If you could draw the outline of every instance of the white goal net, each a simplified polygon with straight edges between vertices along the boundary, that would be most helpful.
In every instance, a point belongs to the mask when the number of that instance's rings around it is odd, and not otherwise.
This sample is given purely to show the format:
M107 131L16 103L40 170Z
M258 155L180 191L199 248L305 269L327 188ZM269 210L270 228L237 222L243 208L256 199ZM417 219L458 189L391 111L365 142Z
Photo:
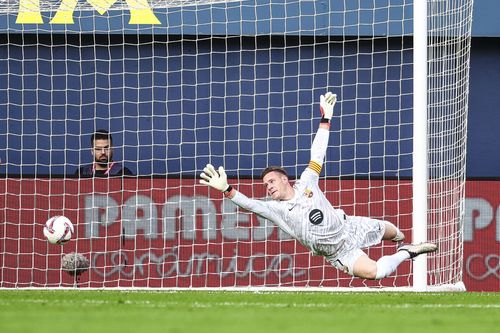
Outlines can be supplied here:
M423 66L415 68L425 73L425 154L423 160L414 160L414 93L419 87L414 85L414 9L413 0L345 1L213 1L20 0L0 2L0 216L0 288L51 287L120 288L347 287L375 288L410 287L415 284L413 263L407 260L392 276L376 281L361 280L340 272L261 217L242 210L206 186L198 184L198 177L206 163L225 166L231 184L250 197L261 198L266 194L258 175L269 165L283 166L294 179L309 163L311 142L320 121L319 96L328 90L336 93L338 98L320 184L333 206L349 214L388 220L398 226L411 242L413 230L424 227L425 238L438 244L439 250L425 259L424 284L435 287L460 284L462 280L462 223L464 195L468 82L472 0L427 1L427 34ZM65 215L76 227L71 240L63 245L48 244L43 235L44 222L54 215ZM413 170L423 165L427 174L424 221L414 221ZM114 176L114 169L101 177L89 177L99 166L94 159L111 152L116 166L123 165L134 175ZM92 147L91 136L98 130L112 134L112 147ZM366 250L374 258L395 252L397 245L389 242ZM75 274L61 266L79 264L70 253L80 254L88 266Z

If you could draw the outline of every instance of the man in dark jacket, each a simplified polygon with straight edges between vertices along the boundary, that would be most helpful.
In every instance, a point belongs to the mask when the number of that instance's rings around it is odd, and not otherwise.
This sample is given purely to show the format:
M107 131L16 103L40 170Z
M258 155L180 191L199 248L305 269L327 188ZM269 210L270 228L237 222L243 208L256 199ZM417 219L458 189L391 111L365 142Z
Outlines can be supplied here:
M82 177L113 177L127 175L131 176L134 175L129 169L118 162L113 161L112 136L108 131L101 129L92 134L91 139L92 154L94 159L94 163L82 166L76 171L75 175Z

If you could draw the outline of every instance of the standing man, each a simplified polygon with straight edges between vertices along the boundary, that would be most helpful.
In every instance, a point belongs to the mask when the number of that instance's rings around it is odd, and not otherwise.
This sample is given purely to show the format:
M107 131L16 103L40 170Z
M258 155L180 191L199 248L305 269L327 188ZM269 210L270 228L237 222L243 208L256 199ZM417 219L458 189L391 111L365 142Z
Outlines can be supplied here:
M113 150L112 145L113 143L111 134L107 130L100 129L91 135L91 151L94 161L92 164L82 166L76 171L75 175L82 177L112 177L125 175L130 176L134 175L130 170L119 162L113 161Z
M347 216L343 210L333 208L318 185L319 177L328 145L330 124L337 95L328 92L320 97L320 108L322 116L319 127L311 147L311 158L308 166L302 173L299 180L292 186L285 170L280 167L268 167L262 173L261 177L270 200L258 200L249 198L228 184L226 174L222 165L216 170L210 163L204 168L200 182L223 192L224 196L242 208L253 212L271 221L305 246L315 255L321 255L336 268L353 276L365 279L381 279L393 273L402 262L422 254L437 251L437 245L430 243L401 245L394 254L381 257L376 261L370 258L361 249L379 244L382 240L401 241L406 237L393 223L366 217Z

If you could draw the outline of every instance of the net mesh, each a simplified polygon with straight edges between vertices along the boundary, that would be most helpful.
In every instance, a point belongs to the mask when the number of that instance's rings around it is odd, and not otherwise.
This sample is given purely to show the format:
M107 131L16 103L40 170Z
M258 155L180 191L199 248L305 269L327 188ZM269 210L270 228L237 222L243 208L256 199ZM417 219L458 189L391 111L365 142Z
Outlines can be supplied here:
M308 165L311 141L319 123L318 97L329 89L338 95L321 185L333 205L351 215L368 216L393 222L410 238L412 226L412 51L412 3L407 1L362 2L358 1L254 1L232 2L204 1L0 1L0 85L0 203L0 262L0 287L74 286L75 280L61 269L61 261L67 253L79 253L89 260L90 268L78 277L80 287L403 287L412 285L411 262L404 262L393 276L376 282L355 279L338 271L262 218L238 209L218 193L198 184L197 176L206 164L224 165L232 184L250 197L265 197L258 175L268 165L282 165L294 179ZM439 242L440 252L429 257L429 283L436 286L461 281L462 233L469 53L472 1L429 1L429 106L429 240ZM113 139L113 159L132 170L134 177L80 178L75 175L80 166L92 164L90 135L99 128L111 132ZM50 245L43 239L42 226L53 215L66 215L77 228L72 240L63 246ZM395 244L387 243L366 250L374 258L395 252Z
M463 237L462 221L464 212L465 174L469 77L470 31L472 11L472 3L439 1L429 3L428 36L428 88L429 190L428 237L439 244L440 252L429 260L430 284L457 283L462 281Z

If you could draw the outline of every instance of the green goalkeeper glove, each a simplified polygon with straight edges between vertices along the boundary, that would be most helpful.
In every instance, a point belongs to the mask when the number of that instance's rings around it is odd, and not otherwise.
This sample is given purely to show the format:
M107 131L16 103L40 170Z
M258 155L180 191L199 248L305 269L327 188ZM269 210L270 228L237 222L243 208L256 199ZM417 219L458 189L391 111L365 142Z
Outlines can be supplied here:
M329 122L333 116L333 110L337 99L337 95L330 92L328 92L324 95L320 95L320 110L322 115L322 119L324 119L328 121Z
M213 165L207 164L200 176L202 178L199 183L210 186L222 192L228 191L229 187L227 180L227 175L223 167L221 165L216 171Z

